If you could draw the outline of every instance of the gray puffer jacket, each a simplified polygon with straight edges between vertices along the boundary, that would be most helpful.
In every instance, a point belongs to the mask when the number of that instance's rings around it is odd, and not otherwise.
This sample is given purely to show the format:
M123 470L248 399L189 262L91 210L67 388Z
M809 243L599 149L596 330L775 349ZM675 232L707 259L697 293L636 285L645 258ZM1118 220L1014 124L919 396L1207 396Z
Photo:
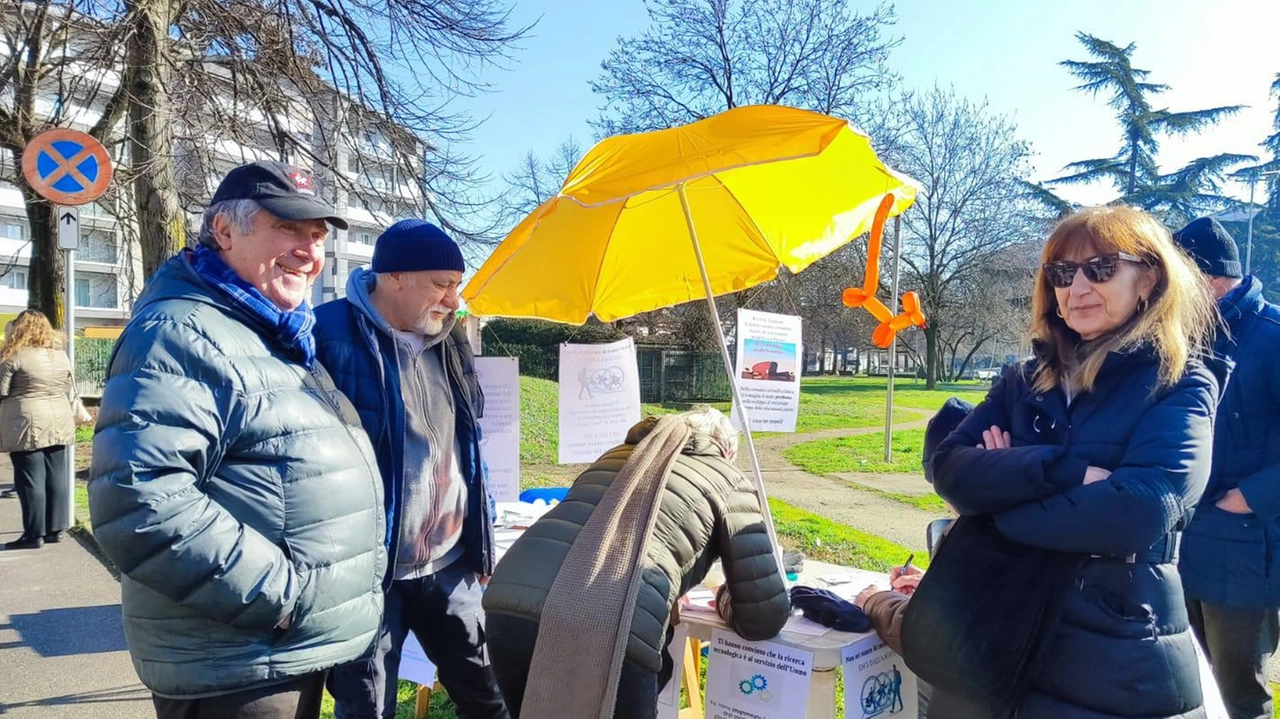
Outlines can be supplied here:
M727 460L705 434L694 434L670 472L643 563L641 585L626 651L626 660L657 673L661 668L661 653L672 608L681 596L704 579L712 563L720 558L732 604L732 626L744 639L761 640L775 637L787 620L791 605L777 566L756 495L749 481ZM579 475L566 498L530 527L501 559L485 591L483 603L486 614L503 614L538 621L547 595L570 548L612 482L631 455L636 445L656 425L656 418L650 418L631 428L625 444L609 451Z
M220 694L281 682L357 658L370 649L379 628L383 599L381 580L386 567L382 486L371 447L354 410L317 362L311 371L286 357L257 319L226 304L179 253L155 274L140 298L111 360L95 437L89 496L96 539L120 570L125 634L141 682L160 696L188 698ZM288 629L276 629L289 617Z

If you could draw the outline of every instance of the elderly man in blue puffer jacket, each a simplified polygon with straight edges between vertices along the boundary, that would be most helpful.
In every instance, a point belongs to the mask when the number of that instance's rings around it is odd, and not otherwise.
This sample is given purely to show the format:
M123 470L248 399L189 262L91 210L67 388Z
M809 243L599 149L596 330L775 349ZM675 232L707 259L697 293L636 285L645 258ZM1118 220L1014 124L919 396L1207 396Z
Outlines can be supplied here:
M1273 698L1267 675L1268 664L1280 641L1280 440L1280 309L1264 299L1262 282L1242 269L1236 242L1214 218L1197 218L1173 236L1194 260L1211 284L1227 327L1217 338L1214 350L1237 364L1219 406L1214 431L1213 460L1208 486L1184 537L1180 565L1191 624L1207 652L1231 719L1272 718Z
M318 718L326 670L369 652L379 629L386 563L382 487L373 451L356 413L315 358L314 319L305 299L323 266L328 225L346 226L317 195L310 174L266 161L236 168L224 179L205 215L198 248L179 252L151 278L111 359L94 443L90 503L95 536L120 571L125 634L138 676L153 693L158 717Z

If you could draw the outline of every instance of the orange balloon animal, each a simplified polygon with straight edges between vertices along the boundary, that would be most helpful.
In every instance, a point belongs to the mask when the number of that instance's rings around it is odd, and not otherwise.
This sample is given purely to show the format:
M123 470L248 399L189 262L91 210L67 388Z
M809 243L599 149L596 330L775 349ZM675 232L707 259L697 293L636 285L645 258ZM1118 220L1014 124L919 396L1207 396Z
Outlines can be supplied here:
M923 327L926 320L921 308L918 294L912 291L904 293L901 298L902 313L895 315L875 296L878 288L879 264L884 226L895 199L892 194L886 194L877 209L869 239L868 255L863 287L850 287L842 293L842 303L851 308L864 308L880 321L872 336L873 343L880 348L888 348L899 331L913 325Z

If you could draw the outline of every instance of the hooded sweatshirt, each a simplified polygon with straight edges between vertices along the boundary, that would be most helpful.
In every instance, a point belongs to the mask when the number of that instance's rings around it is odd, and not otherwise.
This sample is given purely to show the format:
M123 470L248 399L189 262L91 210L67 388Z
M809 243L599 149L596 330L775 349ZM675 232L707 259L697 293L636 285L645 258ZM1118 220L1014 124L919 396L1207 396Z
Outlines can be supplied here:
M354 272L348 281L348 300L383 333L395 340L395 358L383 357L386 370L398 372L405 416L404 421L400 532L396 540L395 561L392 569L392 580L409 580L433 574L461 558L464 550L459 542L466 514L467 490L457 459L460 453L456 433L455 399L444 364L441 344L457 320L452 316L447 317L439 333L428 335L396 330L378 313L371 299L376 283L376 274L362 269Z

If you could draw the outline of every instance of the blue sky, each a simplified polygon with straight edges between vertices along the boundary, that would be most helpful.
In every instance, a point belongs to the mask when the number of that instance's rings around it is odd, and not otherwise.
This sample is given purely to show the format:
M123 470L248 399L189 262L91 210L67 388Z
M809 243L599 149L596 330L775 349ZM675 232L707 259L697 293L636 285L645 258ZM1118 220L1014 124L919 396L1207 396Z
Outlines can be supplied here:
M1071 91L1076 81L1055 63L1062 59L1087 59L1073 35L1079 29L1119 44L1137 42L1136 66L1153 71L1150 80L1173 86L1158 102L1175 111L1230 104L1246 104L1252 107L1196 138L1163 140L1161 158L1168 168L1194 157L1222 152L1258 153L1257 143L1268 133L1276 102L1266 93L1280 66L1280 3L1272 0L1128 0L1053 2L998 0L902 0L896 4L898 23L890 32L904 38L890 59L893 67L911 87L952 84L969 99L986 98L993 109L1012 115L1023 137L1033 144L1035 179L1052 178L1067 161L1113 155L1120 137L1105 100ZM599 101L588 86L618 36L638 35L649 23L641 0L515 0L513 18L516 23L539 22L515 54L509 70L490 70L483 76L496 90L492 94L460 101L458 106L486 119L466 151L479 157L481 169L497 183L528 149L544 155L571 134L587 148L592 136L586 121L596 115ZM1071 188L1063 193L1079 202L1101 202L1112 197L1108 188Z

